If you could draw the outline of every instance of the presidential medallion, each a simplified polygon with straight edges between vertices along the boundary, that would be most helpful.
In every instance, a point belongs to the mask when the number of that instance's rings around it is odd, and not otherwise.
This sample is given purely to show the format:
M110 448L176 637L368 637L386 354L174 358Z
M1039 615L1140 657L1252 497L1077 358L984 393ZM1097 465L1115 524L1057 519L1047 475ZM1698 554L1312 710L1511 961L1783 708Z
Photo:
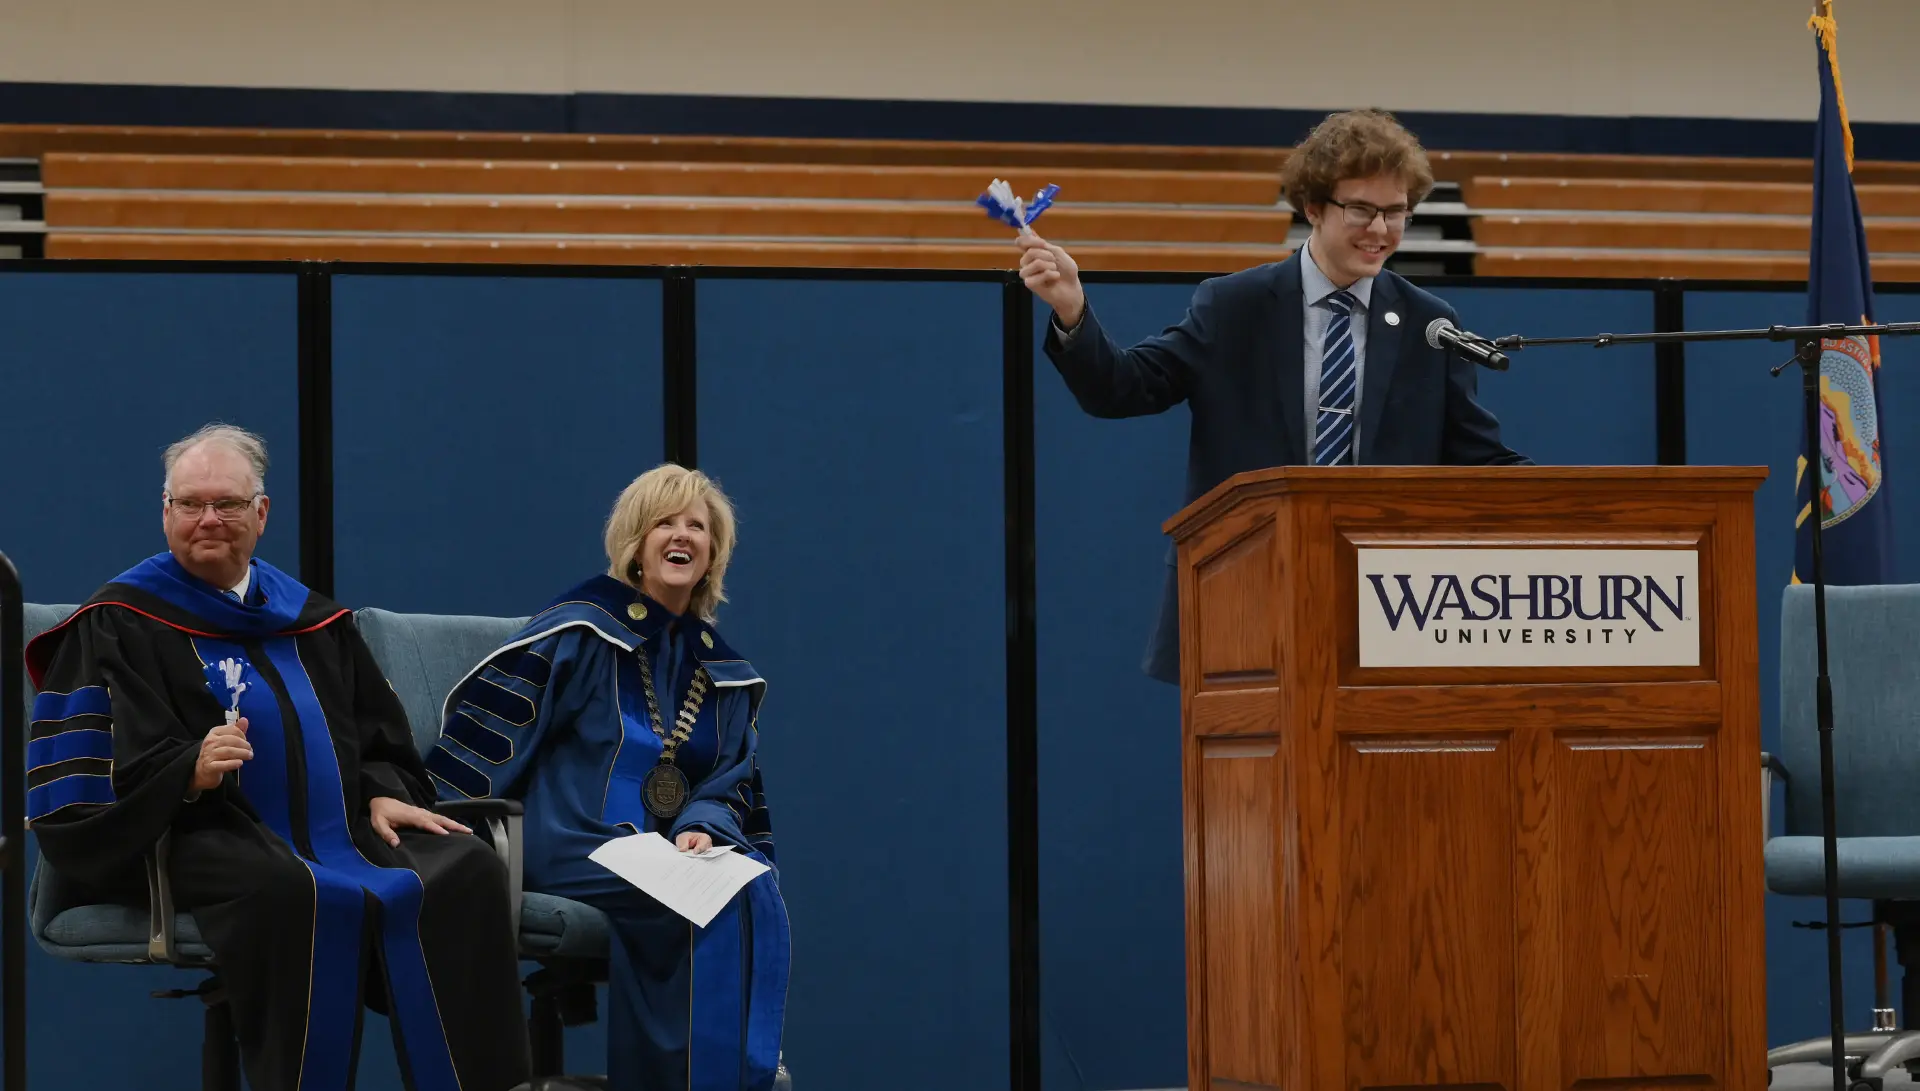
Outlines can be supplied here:
M662 762L649 771L643 782L643 801L648 812L663 820L675 819L685 807L690 790L690 785L684 773L673 764Z

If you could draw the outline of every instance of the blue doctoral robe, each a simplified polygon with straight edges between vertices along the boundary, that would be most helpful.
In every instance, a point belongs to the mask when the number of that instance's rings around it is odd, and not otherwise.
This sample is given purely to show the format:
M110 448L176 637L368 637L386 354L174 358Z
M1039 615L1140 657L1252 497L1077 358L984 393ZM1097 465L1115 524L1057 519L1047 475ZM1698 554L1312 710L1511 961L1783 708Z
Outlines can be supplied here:
M449 695L441 738L426 764L443 799L502 797L525 801L525 882L527 889L586 902L604 910L615 924L609 972L609 1078L614 1090L767 1091L778 1067L789 959L788 922L775 871L753 880L706 928L698 928L587 858L607 840L637 832L657 832L670 839L694 829L772 866L775 851L756 764L757 715L766 684L711 626L692 616L679 616L620 581L599 575L568 591L471 672ZM693 786L688 805L670 824L653 817L642 802L642 783L664 749L651 727L638 656L649 656L660 713L670 734L698 670L711 680L691 733L674 761Z

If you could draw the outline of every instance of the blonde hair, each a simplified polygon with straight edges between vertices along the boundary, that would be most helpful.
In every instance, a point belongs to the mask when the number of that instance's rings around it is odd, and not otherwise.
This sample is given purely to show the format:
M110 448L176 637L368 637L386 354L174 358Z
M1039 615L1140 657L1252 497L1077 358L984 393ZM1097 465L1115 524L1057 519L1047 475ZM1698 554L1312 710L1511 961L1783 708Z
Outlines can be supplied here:
M736 522L733 508L719 485L703 473L667 462L640 475L624 489L615 503L605 528L605 546L609 564L608 575L640 590L640 571L636 556L649 532L664 520L684 510L698 500L705 500L710 514L708 529L711 541L711 558L709 570L693 592L689 610L708 623L714 623L719 605L725 602L724 575L736 543Z

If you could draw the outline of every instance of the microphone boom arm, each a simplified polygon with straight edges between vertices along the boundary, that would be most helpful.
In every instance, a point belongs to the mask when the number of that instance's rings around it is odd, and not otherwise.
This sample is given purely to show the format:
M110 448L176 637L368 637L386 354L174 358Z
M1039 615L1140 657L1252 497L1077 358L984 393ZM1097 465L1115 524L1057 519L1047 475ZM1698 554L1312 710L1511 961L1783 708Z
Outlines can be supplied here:
M1493 339L1491 344L1498 349L1516 351L1530 347L1566 345L1590 345L1599 349L1618 345L1762 340L1778 342L1795 342L1811 339L1834 339L1855 336L1903 336L1920 335L1920 322L1905 323L1833 324L1801 326L1777 325L1759 329L1614 334L1610 333L1567 337L1527 337L1520 335L1508 335Z

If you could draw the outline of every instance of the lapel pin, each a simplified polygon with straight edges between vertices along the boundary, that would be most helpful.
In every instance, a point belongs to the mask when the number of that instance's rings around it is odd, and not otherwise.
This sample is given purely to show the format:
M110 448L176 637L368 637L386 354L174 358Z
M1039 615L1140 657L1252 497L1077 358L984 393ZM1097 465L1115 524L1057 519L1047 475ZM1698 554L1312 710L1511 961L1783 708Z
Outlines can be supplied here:
M1385 322L1390 326L1398 326L1401 320L1398 314L1392 311L1388 311L1384 316Z

